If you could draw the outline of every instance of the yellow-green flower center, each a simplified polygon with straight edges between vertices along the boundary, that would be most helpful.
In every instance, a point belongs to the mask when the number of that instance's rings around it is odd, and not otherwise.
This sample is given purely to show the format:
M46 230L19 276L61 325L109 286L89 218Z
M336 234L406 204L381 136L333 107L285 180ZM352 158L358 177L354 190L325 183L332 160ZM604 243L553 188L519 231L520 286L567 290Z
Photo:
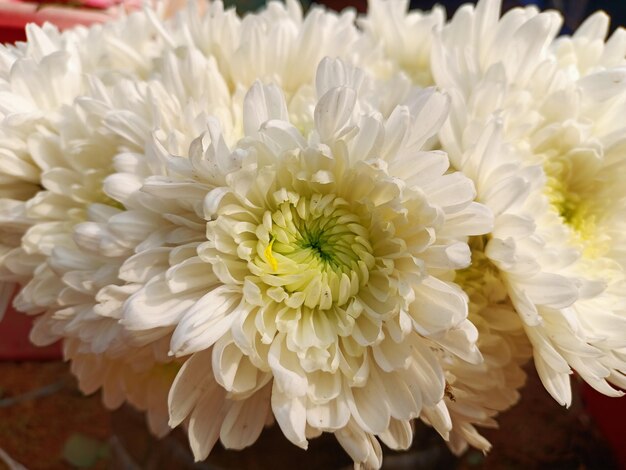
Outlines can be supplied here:
M309 197L302 197L291 193L272 211L268 210L264 215L262 224L257 229L259 244L255 264L260 280L272 290L272 297L281 298L286 296L300 298L305 306L327 309L334 305L344 305L349 298L357 293L359 288L367 283L370 269L374 267L375 261L368 231L362 222L361 215L353 212L348 202L334 195L315 194Z
M571 230L571 241L581 247L584 255L591 258L601 256L607 248L602 236L598 233L597 222L597 205L594 204L593 197L595 190L592 181L588 192L585 185L579 182L585 178L578 178L575 182L573 163L567 157L547 160L544 165L547 178L545 193L554 210L558 213L562 220Z
M595 217L590 211L589 204L583 200L579 194L569 188L567 183L554 176L549 176L546 191L549 200L552 205L566 224L572 228L579 236L582 241L591 239L595 231Z

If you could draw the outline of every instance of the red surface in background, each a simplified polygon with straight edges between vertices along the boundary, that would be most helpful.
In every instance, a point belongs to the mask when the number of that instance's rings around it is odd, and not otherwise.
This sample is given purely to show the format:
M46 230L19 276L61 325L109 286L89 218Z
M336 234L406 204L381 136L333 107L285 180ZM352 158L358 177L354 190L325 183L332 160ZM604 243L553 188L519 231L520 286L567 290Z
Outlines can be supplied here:
M0 22L0 43L13 43L17 41L26 41L26 36L25 31L23 27L13 27L2 25Z
M367 10L367 0L316 0L310 3L315 3L323 5L336 11L341 11L346 8L354 8L360 13L365 13Z
M57 360L63 357L62 355L60 342L50 346L41 348L34 345L29 341L29 334L32 324L33 318L16 311L10 306L4 317L0 323L0 360L9 360L13 361L30 360Z
M626 397L618 398L608 397L596 391L585 383L582 388L582 392L585 408L590 415L594 418L600 430L610 445L621 469L626 470Z

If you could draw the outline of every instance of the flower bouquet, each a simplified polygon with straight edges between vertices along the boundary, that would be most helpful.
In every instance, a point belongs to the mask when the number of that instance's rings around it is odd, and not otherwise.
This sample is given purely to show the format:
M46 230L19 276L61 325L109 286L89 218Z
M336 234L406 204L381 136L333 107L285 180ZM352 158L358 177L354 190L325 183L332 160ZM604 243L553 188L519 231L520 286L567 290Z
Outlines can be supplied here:
M255 443L265 426L276 425L288 441L302 448L321 433L331 433L359 467L378 468L382 465L381 441L394 450L410 446L415 419L431 425L457 454L471 446L486 452L490 447L479 428L495 426L498 413L514 405L526 377L522 367L531 357L545 389L560 405L569 406L573 372L605 395L620 396L626 385L626 184L626 33L620 28L606 41L608 16L593 14L572 36L559 36L561 15L528 7L511 10L501 17L499 0L466 5L447 21L442 9L408 13L406 1L372 0L365 15L313 7L304 15L298 2L287 0L241 18L216 0L201 13L194 2L171 18L150 6L109 23L60 31L50 25L27 27L27 42L0 47L0 277L7 285L20 284L14 307L36 318L30 339L39 346L63 340L64 355L85 394L101 390L104 402L111 409L127 402L146 412L150 430L159 437L181 425L196 459L205 460L218 440L227 448L240 449Z

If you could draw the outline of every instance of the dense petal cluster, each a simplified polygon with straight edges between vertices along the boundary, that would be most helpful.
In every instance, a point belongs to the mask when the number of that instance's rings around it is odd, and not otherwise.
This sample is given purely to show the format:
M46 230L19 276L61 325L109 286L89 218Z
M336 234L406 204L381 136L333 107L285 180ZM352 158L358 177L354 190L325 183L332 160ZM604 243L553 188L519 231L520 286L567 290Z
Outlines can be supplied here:
M428 34L407 25L419 18L422 23L437 13L402 13L403 4L396 2L374 2L375 9L387 8L393 15L368 14L363 26L373 42L383 44L393 63L419 85L425 74L415 75L413 67L423 67L425 57L430 57L426 68L433 82L451 96L451 112L436 143L448 153L453 166L475 181L478 200L488 206L495 215L494 229L486 238L471 241L473 264L485 262L484 270L494 273L494 282L504 287L504 302L523 319L521 325L532 346L536 368L547 390L563 405L571 402L569 377L573 369L591 385L607 395L622 395L608 384L623 388L626 368L623 288L624 282L623 233L625 203L624 186L617 183L625 169L623 120L617 117L624 110L626 34L620 27L605 44L609 18L601 12L591 16L572 37L556 37L562 20L556 12L541 13L534 7L512 9L500 18L500 1L486 1L461 7L449 22ZM508 344L507 350L527 350L504 333L492 330L488 334ZM488 282L482 288L463 286L471 297L489 298L493 288ZM405 44L406 34L423 34L429 39ZM403 52L415 47L413 64L402 61ZM519 381L506 386L511 399ZM484 337L476 311L471 317ZM485 448L469 434L464 440ZM491 391L498 393L503 381L491 382L497 384ZM483 345L484 364L490 363ZM513 371L516 366L512 363L503 369ZM467 385L479 382L468 377ZM486 386L480 394L490 396ZM395 27L389 27L390 17Z
M618 180L626 167L622 147L626 129L610 116L623 112L626 87L626 76L623 67L626 50L622 30L603 48L607 25L601 13L590 18L571 39L553 40L560 27L560 17L553 12L539 13L532 8L512 10L499 19L498 2L483 1L475 8L463 7L437 37L433 53L433 72L436 82L452 95L452 116L441 136L443 148L449 151L454 164L477 183L478 199L490 206L496 216L495 227L484 254L497 266L534 349L535 365L546 388L562 405L571 403L569 376L573 368L591 385L608 395L622 395L606 382L623 387L626 373L624 323L626 319L623 296L619 292L625 282L622 257L625 190ZM507 151L491 156L484 148L489 127L496 128ZM601 52L589 52L591 41ZM495 174L500 181L488 180ZM509 162L499 156L507 153Z
M244 22L214 3L201 24L191 21L194 8L166 26L147 11L146 55L113 64L83 54L72 35L31 28L40 42L50 45L31 66L29 81L21 88L11 84L23 78L7 77L11 108L6 111L20 134L21 151L14 156L32 167L30 176L15 174L13 187L30 190L6 197L14 236L2 263L6 279L24 284L14 305L38 317L30 338L42 345L64 338L66 356L86 393L102 388L106 405L114 408L126 400L147 411L153 431L163 435L164 394L182 364L169 396L170 426L186 420L195 457L205 458L218 436L226 446L240 448L253 443L263 426L275 418L288 438L299 445L323 431L333 432L357 462L379 467L382 455L375 434L393 448L408 447L412 431L409 422L431 408L442 414L445 377L434 350L444 350L474 363L480 360L474 327L467 320L467 296L445 274L470 263L466 237L490 231L490 213L474 202L473 184L459 174L447 174L446 154L420 151L423 144L437 132L447 114L447 98L433 90L416 94L402 77L391 85L375 83L347 63L321 59L343 43L347 61L356 61L360 38L350 15L339 16L316 10L303 19L297 8L272 6ZM48 75L48 58L64 47L72 52L57 58L66 88L50 85L53 100L38 95L34 77ZM312 47L313 36L326 29L330 32L324 47ZM250 30L267 51L250 48ZM87 31L106 44L107 29ZM378 410L376 394L388 393L387 405ZM114 26L123 32L137 25L131 19ZM447 331L454 330L460 341L448 344ZM362 63L376 62L376 53L369 53ZM16 109L18 99L36 103ZM167 350L182 358L171 362ZM449 432L446 419L439 432Z
M79 28L60 33L49 24L41 28L31 24L27 28L28 41L14 46L0 46L1 65L0 80L2 91L0 101L1 180L0 277L4 282L5 302L12 293L14 281L24 286L13 303L17 308L30 314L40 314L31 333L31 339L40 346L64 338L67 359L73 360L73 369L82 385L87 376L93 381L82 388L92 393L101 385L112 388L118 379L112 372L123 355L129 371L140 366L138 350L125 338L117 317L95 313L96 295L105 286L118 283L119 260L105 259L98 253L86 253L76 244L74 228L87 220L108 217L117 204L104 193L103 180L112 170L113 157L118 153L118 139L102 125L108 105L102 99L103 82L116 75L140 77L160 53L163 45L147 15L135 13L119 21L96 26L89 29ZM124 399L130 399L131 387L117 385L116 399L106 399L105 404L119 406ZM133 400L152 416L164 404L142 398ZM126 372L137 388L143 379ZM159 390L162 395L167 396L169 384L163 383Z
M237 417L208 419L204 392L186 397L179 387L204 389L207 376L238 417L248 407L247 400L270 400L272 413L288 439L300 446L322 431L333 432L356 460L380 458L375 435L396 449L410 443L410 419L418 417L423 409L436 408L444 397L445 375L433 350L444 349L471 362L479 361L475 328L466 320L467 302L464 292L446 280L446 273L470 264L466 237L490 231L491 214L473 201L473 185L459 173L446 174L448 163L444 153L421 151L422 144L435 134L447 114L447 98L431 89L409 96L384 119L371 105L373 82L352 66L330 59L322 61L317 73L311 129L304 134L291 121L284 93L275 85L254 84L245 96L242 105L244 137L229 147L217 121L209 120L209 129L190 144L188 157L163 156L165 174L147 177L139 191L152 202L130 212L136 221L155 223L151 231L160 231L163 244L138 252L120 267L123 279L143 283L125 303L122 322L129 331L150 331L149 339L172 334L171 352L190 359L177 376L169 400L173 426L190 416L190 440L197 458L206 458L218 436L226 446L234 445L223 427ZM260 430L267 417L247 414L239 419L240 425ZM236 446L250 445L259 434L253 432ZM363 455L355 449L365 442L375 446ZM455 342L447 341L446 332L455 330Z
M609 18L596 13L572 36L557 37L562 18L556 13L518 7L500 17L500 1L486 0L463 7L447 22L442 9L409 13L403 0L371 0L366 16L312 7L305 16L296 1L270 2L265 9L242 18L216 1L201 9L194 1L170 19L166 8L137 12L110 23L65 31L29 25L27 42L0 49L0 313L19 283L14 307L36 317L30 339L41 346L63 339L64 353L85 394L101 389L106 406L114 408L126 401L146 412L151 430L160 436L183 424L196 460L207 458L217 441L237 450L255 443L264 426L276 423L290 442L303 448L322 432L332 433L358 466L378 469L382 464L381 442L396 450L410 446L415 418L433 426L457 454L471 445L486 452L490 447L477 428L496 426L495 415L515 404L526 377L522 367L531 356L547 390L561 405L571 403L569 376L573 370L599 391L617 397L626 386L626 184L626 125L626 32L619 30L605 43Z

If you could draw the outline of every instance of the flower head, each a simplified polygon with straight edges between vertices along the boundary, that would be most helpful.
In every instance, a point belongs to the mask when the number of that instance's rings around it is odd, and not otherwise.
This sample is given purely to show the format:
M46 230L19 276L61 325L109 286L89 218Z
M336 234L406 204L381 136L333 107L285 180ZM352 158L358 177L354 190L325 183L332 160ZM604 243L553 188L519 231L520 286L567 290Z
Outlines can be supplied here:
M125 399L146 410L153 430L162 436L167 424L166 398L173 376L166 380L155 379L148 370L159 370L172 361L164 354L151 356L150 348L136 349L119 324L120 299L130 294L117 275L121 262L120 253L132 253L132 247L117 247L117 257L108 257L97 251L87 249L86 237L76 237L75 228L86 221L106 221L119 211L119 204L104 193L103 180L111 172L120 141L104 124L104 117L116 100L106 101L108 89L106 75L137 77L161 50L147 14L135 14L105 25L60 32L52 25L26 27L28 42L14 46L0 46L1 63L0 82L2 86L0 137L2 147L0 193L0 278L7 283L2 286L3 302L7 301L16 281L24 286L13 304L30 315L39 314L29 337L39 346L63 339L65 357L70 361L83 389L89 393L103 387L106 406L119 406ZM146 382L155 383L153 394L143 396ZM118 47L125 42L133 43L137 50Z
M448 163L445 154L420 150L445 119L447 98L432 89L410 96L384 119L367 98L373 83L358 70L339 61L325 59L317 71L317 97L310 131L303 133L292 124L283 93L277 86L255 83L243 101L243 139L228 147L216 121L209 121L209 131L191 144L188 158L166 156L168 176L148 177L141 191L173 208L183 186L188 199L179 202L180 216L166 215L172 235L184 228L198 230L186 245L172 246L167 271L152 278L125 302L123 322L130 331L173 331L171 346L173 354L192 357L180 373L170 395L170 412L175 416L191 415L196 424L189 429L192 444L209 431L200 422L219 433L219 421L202 417L201 392L194 407L180 401L179 386L189 387L203 366L233 402L246 401L271 385L271 407L278 424L292 442L306 448L308 436L324 431L334 432L349 451L348 442L372 442L374 434L395 447L407 445L408 420L419 416L423 407L436 407L444 396L444 373L432 349L449 348L473 363L481 358L474 346L475 330L466 319L467 306L464 292L446 280L446 274L469 263L465 237L490 229L490 213L473 201L473 186L458 173L446 174ZM197 458L205 458L216 440L204 439L194 449ZM207 223L193 227L184 211L193 207ZM457 330L455 346L445 341L445 333ZM211 364L193 358L209 355ZM365 455L376 456L375 446Z
M498 20L499 2L486 0L460 9L451 22L440 32L434 44L433 71L436 83L452 95L451 119L441 134L442 147L449 152L453 165L475 181L479 199L495 211L495 226L483 253L495 264L534 349L535 364L546 389L564 406L571 402L569 375L574 368L587 382L606 395L622 395L608 384L624 387L625 309L618 291L624 282L623 239L624 187L614 179L623 173L625 159L621 150L625 130L621 120L611 118L623 110L626 88L626 76L623 69L625 47L621 31L604 47L603 40L607 26L601 15L593 16L573 37L554 40L562 19L554 12L539 13L533 8L511 10Z

